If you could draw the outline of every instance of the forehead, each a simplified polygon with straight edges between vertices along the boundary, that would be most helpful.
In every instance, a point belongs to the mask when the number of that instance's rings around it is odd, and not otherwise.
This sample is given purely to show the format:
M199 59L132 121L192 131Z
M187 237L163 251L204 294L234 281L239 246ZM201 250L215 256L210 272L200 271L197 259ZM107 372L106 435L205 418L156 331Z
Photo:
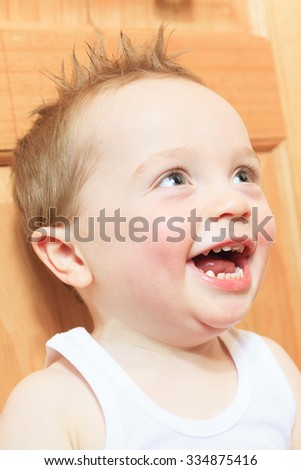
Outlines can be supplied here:
M213 91L202 85L185 78L158 75L151 78L138 79L116 88L109 89L94 95L89 105L90 111L105 114L106 120L114 119L116 123L116 118L122 119L126 114L131 116L133 122L147 115L152 110L159 118L161 111L174 113L181 108L187 110L193 107L204 114L208 113L223 114L237 114L227 101Z
M109 90L96 94L86 107L81 119L81 128L84 133L89 135L90 140L101 141L102 158L122 162L125 156L127 161L137 159L145 159L149 155L172 147L177 148L187 147L202 151L209 156L218 150L224 151L226 147L245 146L250 146L248 135L244 125L240 117L227 101L206 87L188 79L158 76L158 78L150 78L140 79L129 83L117 89Z
M242 131L243 124L239 116L227 101L214 92L202 85L187 79L179 77L165 77L158 74L158 77L135 80L117 89L108 90L95 96L89 106L90 112L94 118L95 126L99 122L108 132L112 126L115 131L117 126L120 130L123 126L127 131L135 127L141 130L146 123L148 128L157 127L163 124L173 124L178 123L184 125L186 121L190 127L194 121L199 130L213 124L219 125L221 120L225 126L225 119L229 120L228 125L236 126L235 130Z

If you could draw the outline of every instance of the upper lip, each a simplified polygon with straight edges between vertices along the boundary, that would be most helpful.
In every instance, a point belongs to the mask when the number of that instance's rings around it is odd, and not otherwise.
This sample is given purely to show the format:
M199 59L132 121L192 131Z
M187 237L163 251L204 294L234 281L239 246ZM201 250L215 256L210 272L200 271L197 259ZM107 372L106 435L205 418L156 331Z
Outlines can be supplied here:
M230 239L224 241L220 243L216 243L202 248L202 251L198 251L189 258L192 259L200 255L206 255L212 250L221 250L226 247L228 247L236 253L241 253L245 257L250 257L254 252L256 248L256 243L249 238L245 240L241 241L234 241Z

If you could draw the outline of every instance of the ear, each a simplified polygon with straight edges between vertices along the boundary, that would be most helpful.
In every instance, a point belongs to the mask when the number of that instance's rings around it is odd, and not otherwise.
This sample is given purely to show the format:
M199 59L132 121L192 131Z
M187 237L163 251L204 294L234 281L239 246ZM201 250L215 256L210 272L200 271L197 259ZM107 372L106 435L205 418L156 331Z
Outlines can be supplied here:
M66 241L66 231L64 226L56 226L54 227L43 227L33 233L30 238L33 250L45 265L63 282L78 288L83 288L88 286L93 280L93 276L79 247L70 241Z

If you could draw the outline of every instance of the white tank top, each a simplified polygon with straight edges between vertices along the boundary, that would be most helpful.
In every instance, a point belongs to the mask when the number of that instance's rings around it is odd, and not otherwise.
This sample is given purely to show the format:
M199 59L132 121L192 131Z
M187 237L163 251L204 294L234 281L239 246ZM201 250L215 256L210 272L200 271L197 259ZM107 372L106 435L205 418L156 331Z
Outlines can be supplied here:
M221 339L229 351L237 368L238 376L238 386L235 398L225 411L211 419L201 420L187 419L170 413L152 401L138 386L121 367L94 339L84 328L79 327L65 333L57 334L47 342L48 365L58 358L58 353L65 358L79 371L90 386L99 402L104 414L106 426L106 442L105 449L127 449L132 450L141 449L218 450L245 449L284 450L290 448L292 430L296 412L296 406L293 394L285 376L265 341L259 336L250 332L233 329L221 335Z

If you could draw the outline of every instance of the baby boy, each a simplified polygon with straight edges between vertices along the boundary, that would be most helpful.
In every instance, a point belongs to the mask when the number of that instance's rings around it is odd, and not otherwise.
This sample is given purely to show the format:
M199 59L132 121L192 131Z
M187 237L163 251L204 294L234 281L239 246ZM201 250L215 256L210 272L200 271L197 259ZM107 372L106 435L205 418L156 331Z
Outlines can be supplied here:
M41 107L32 129L18 144L13 172L15 197L26 228L36 228L29 236L35 253L62 282L74 288L89 308L95 328L91 335L82 327L55 336L47 342L47 367L25 378L12 393L3 412L1 428L1 447L8 449L301 449L301 378L297 368L278 345L253 333L233 328L247 313L261 284L274 231L272 214L260 186L260 166L241 118L225 100L202 84L200 79L167 56L161 27L154 45L136 48L122 35L119 57L106 58L101 48L89 49L91 64L85 69L74 58L74 72L69 82L63 77L57 80L59 96L56 102Z

